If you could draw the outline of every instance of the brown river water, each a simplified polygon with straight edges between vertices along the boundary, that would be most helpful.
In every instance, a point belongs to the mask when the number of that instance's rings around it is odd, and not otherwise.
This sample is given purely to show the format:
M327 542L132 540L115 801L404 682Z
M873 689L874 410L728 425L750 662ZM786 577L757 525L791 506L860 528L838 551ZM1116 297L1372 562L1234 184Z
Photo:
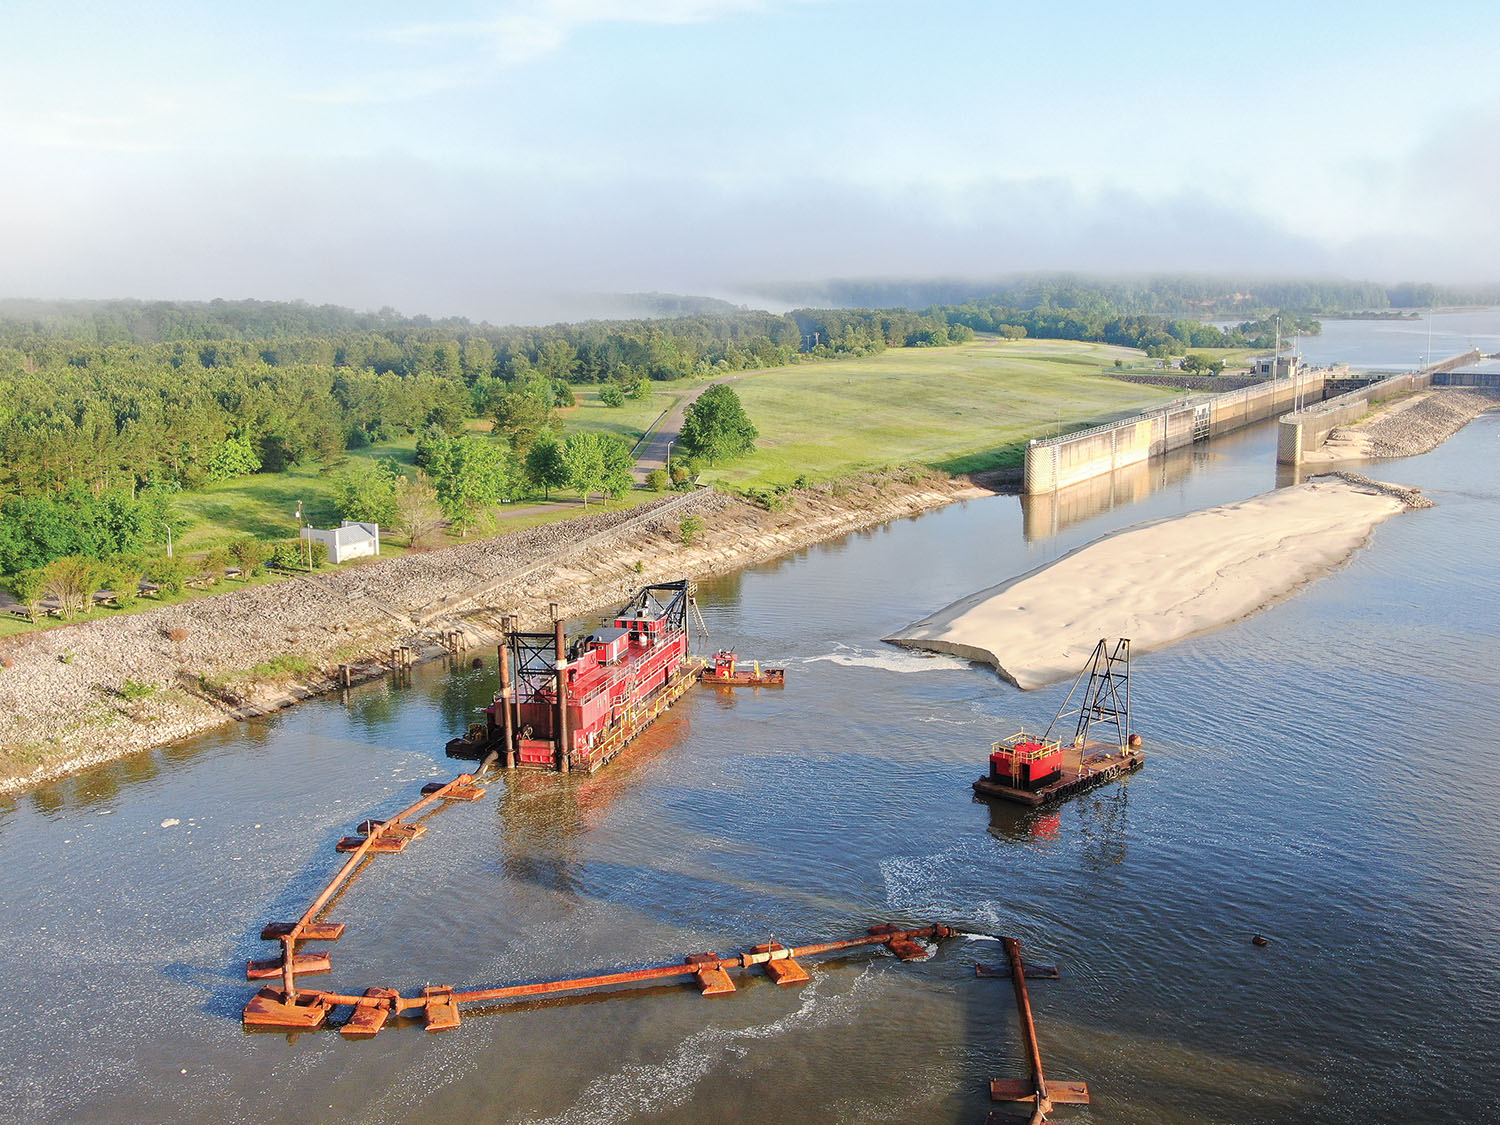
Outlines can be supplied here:
M1050 718L1067 687L1022 695L979 667L889 648L879 636L1118 527L1259 493L1275 485L1273 429L1251 430L1076 503L1028 514L1016 498L982 499L863 532L700 587L707 641L789 666L783 692L695 690L614 765L592 778L532 774L496 779L482 802L446 808L403 855L379 858L329 914L349 927L315 986L480 987L669 961L696 952L857 935L871 922L942 920L967 931L918 964L875 952L813 962L811 984L788 990L746 973L735 995L705 1000L686 984L466 1013L461 1028L437 1036L399 1025L370 1041L243 1032L244 961L275 952L257 936L263 922L293 918L339 864L332 845L362 819L405 807L423 782L463 769L441 751L494 689L495 663L436 665L110 765L0 802L0 897L8 932L0 951L0 1119L20 1121L979 1122L988 1110L987 1078L1024 1074L1009 983L974 978L974 962L1001 959L993 934L1020 936L1029 957L1061 965L1062 979L1031 986L1048 1076L1087 1081L1094 1104L1054 1115L1075 1122L1500 1121L1500 785L1496 784L1500 523L1500 417L1485 416L1433 454L1365 471L1427 489L1440 506L1388 520L1350 564L1252 620L1135 660L1136 721L1151 757L1141 774L1042 814L987 807L970 794L992 739Z

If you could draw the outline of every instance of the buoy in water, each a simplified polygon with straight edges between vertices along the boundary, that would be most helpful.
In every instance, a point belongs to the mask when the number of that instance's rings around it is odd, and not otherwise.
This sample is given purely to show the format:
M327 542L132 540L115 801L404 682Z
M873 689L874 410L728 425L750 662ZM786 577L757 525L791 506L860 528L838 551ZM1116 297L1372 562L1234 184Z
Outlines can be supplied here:
M1269 942L1267 938L1259 934L1255 934L1252 938L1252 944L1259 947L1267 946Z
M483 662L482 658L476 657L471 660L471 668L478 669L483 667Z

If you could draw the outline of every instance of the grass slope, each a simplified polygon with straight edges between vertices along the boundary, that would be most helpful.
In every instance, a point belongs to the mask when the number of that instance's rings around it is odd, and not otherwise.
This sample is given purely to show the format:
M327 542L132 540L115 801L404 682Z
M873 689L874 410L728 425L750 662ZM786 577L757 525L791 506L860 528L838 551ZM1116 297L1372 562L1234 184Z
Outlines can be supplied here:
M801 475L815 481L913 461L949 472L969 472L1020 465L1027 439L1095 424L1176 396L1181 392L1096 377L1118 359L1137 360L1139 351L1082 342L982 339L959 347L893 350L872 358L775 369L739 380L734 386L760 435L755 453L709 470L704 479L743 488L789 484Z

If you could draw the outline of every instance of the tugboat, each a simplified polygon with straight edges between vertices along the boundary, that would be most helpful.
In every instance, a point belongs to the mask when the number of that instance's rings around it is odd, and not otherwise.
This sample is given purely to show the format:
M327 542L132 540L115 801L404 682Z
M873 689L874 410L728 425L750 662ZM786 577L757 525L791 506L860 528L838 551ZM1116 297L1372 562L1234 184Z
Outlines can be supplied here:
M754 686L783 687L785 682L785 669L781 667L762 667L758 661L752 661L752 671L737 667L738 656L734 651L721 650L714 654L712 666L704 668L700 674L700 683L715 686Z
M992 744L988 774L972 783L976 793L982 797L1002 799L1034 807L1061 800L1140 769L1144 762L1141 736L1130 731L1129 638L1121 638L1111 650L1106 639L1099 639L1088 665L1083 669L1047 730L1039 736L1021 732ZM1077 722L1070 746L1051 737L1053 729L1076 715ZM1115 737L1109 742L1090 740L1089 733L1095 725L1114 727ZM1070 705L1087 677L1088 683L1080 705L1070 711Z
M703 661L688 657L690 585L685 580L642 587L615 615L613 624L568 642L555 604L552 633L513 632L510 619L505 622L506 637L500 648L500 692L484 711L484 720L447 744L449 756L481 760L481 769L491 767L597 771L683 695L697 680Z

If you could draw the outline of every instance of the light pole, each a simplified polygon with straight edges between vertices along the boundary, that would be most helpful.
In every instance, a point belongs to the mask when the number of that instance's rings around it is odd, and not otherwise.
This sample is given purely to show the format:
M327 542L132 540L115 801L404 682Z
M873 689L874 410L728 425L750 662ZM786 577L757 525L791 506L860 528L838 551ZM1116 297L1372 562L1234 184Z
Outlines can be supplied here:
M164 521L158 521L166 528L167 534L167 546L166 555L169 559L173 558L172 531L170 525Z
M298 525L299 538L303 539L306 543L307 569L311 571L311 562L310 539L302 534L303 524L302 514L303 502L299 499L295 513Z
M674 444L676 439L675 438L668 441L666 449L666 470L670 479L670 471L671 465L670 461L672 445Z

